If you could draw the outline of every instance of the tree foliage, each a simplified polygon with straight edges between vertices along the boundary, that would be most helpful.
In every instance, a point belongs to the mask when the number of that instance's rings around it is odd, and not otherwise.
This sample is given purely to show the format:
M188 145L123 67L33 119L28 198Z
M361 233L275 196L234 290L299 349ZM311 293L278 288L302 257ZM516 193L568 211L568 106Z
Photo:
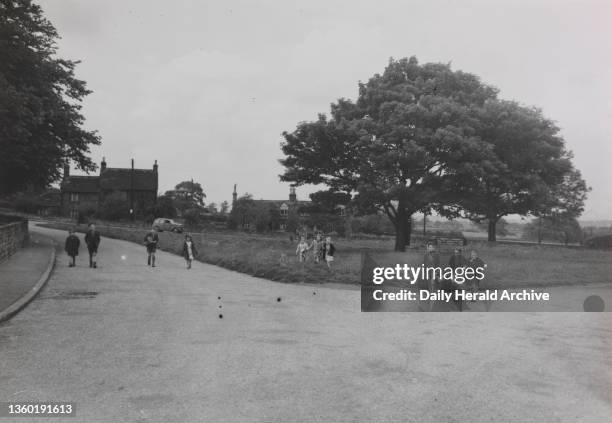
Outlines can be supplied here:
M166 195L158 196L156 204L149 207L146 212L147 215L151 215L155 218L159 218L163 217L168 218L173 218L177 216L177 209L175 205L172 197Z
M204 206L204 199L206 196L200 183L192 181L184 181L177 184L174 190L167 191L164 195L172 198L176 208L183 213L189 209L202 209Z
M420 65L415 57L397 61L391 60L382 75L376 74L366 83L360 83L357 101L340 99L331 106L331 119L321 114L317 121L300 123L292 133L284 132L283 152L287 156L280 161L286 168L280 179L298 184L326 184L334 191L357 192L355 203L363 208L383 210L396 228L396 250L404 250L410 239L411 217L416 212L428 209L440 191L443 181L456 165L482 148L483 142L476 136L477 122L472 111L496 95L495 89L480 82L479 78L472 74L451 70L450 65L432 63Z
M64 165L73 162L80 170L93 171L97 167L88 155L91 146L99 144L100 140L96 132L83 129L84 118L81 112L81 102L91 91L86 88L85 82L76 78L74 72L77 62L56 57L58 33L51 23L45 18L40 7L28 0L0 0L0 193L12 193L28 187L42 188L59 179Z
M346 206L351 202L351 197L350 193L328 190L326 191L320 191L310 194L311 204L303 210L306 212L311 213L318 213L337 214L337 207L341 205Z
M559 242L567 244L572 243L582 243L584 238L582 229L576 218L566 215L562 216L536 218L525 225L522 238L528 240L541 242L545 241L552 242Z
M569 213L573 217L581 213L588 189L579 172L574 169L571 162L572 154L566 150L564 141L559 134L559 128L550 120L544 117L539 109L522 106L516 102L496 100L491 100L478 110L478 123L477 135L486 143L484 147L455 168L454 173L447 180L453 199L437 207L442 214L453 217L462 216L478 223L487 222L489 241L495 241L497 224L502 217L513 214L524 215L531 214L540 215Z

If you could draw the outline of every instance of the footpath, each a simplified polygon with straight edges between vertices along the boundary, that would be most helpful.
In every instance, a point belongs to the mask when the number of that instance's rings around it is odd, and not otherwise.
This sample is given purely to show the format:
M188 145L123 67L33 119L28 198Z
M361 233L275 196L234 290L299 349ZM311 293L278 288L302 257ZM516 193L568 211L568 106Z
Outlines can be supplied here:
M30 245L20 250L5 261L0 262L0 322L7 320L27 305L43 287L49 278L55 262L55 244L51 239L31 232Z

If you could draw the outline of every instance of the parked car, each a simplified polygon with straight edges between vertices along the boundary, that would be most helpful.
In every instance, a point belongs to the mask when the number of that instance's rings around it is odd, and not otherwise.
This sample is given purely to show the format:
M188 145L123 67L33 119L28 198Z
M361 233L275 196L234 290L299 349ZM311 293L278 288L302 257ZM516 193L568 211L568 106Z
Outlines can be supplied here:
M158 218L154 220L152 227L155 231L160 232L165 231L169 231L178 233L182 233L184 229L183 224L177 222L171 219L165 218Z

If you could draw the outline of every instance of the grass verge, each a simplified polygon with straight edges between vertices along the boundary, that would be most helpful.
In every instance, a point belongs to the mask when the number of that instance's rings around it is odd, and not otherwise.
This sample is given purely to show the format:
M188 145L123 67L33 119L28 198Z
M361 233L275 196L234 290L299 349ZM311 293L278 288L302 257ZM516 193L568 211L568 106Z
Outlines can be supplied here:
M397 262L417 266L422 263L423 249L410 249L404 253L393 252L393 241L389 239L338 239L333 241L337 249L333 270L329 271L324 263L315 263L311 260L305 263L299 263L295 256L296 243L286 235L274 235L266 236L227 231L229 232L191 233L200 254L197 260L232 270L275 281L290 283L329 283L360 284L361 254L366 250L379 266L394 266ZM479 242L468 245L467 249L476 249L487 265L485 281L481 286L485 288L516 288L611 283L612 265L612 252L551 246L491 245ZM102 236L130 241L142 245L146 230L96 225ZM182 234L162 232L159 236L161 250L180 255L184 238ZM86 232L86 225L73 225L54 221L40 226L65 230L72 226L79 232ZM441 265L447 263L449 255L443 255Z

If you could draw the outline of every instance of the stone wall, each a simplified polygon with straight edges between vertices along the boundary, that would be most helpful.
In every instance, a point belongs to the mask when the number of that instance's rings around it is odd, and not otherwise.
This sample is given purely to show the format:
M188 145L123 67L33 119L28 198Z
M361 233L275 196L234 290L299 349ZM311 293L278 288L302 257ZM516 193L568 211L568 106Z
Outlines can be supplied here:
M0 262L5 260L16 252L20 248L24 247L29 243L28 220L23 218L6 216L2 215L0 218Z

